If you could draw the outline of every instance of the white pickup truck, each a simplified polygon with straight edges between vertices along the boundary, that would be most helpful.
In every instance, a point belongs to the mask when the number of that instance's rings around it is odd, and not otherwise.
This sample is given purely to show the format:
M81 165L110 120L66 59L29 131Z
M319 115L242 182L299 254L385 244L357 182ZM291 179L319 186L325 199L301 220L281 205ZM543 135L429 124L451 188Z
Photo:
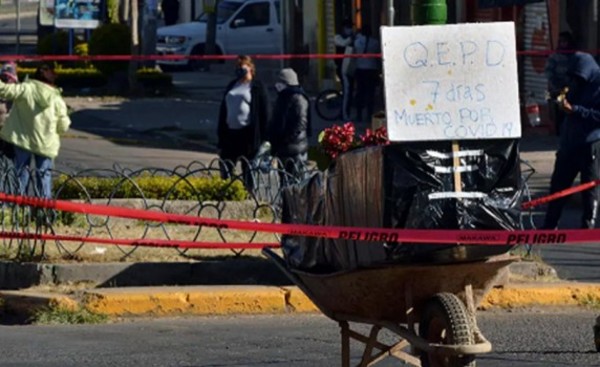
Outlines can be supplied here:
M216 48L217 54L229 55L242 54L277 54L282 52L282 33L280 0L223 0L219 2L217 13ZM157 28L157 55L203 55L207 36L207 14L203 13L195 21ZM183 60L160 60L158 64L167 65L187 65L195 70L203 64L200 60Z

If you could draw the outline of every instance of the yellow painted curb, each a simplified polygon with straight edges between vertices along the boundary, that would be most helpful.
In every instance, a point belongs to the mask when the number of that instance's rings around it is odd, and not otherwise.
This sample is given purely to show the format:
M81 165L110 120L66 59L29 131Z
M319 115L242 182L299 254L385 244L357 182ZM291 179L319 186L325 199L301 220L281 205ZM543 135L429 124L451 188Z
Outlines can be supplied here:
M479 307L482 309L487 309L492 307L511 308L531 306L537 305L544 306L573 306L600 305L600 285L590 284L576 284L562 283L560 284L524 285L511 285L501 288L494 288L485 296ZM298 287L287 287L285 289L289 292L287 301L293 311L298 312L314 312L319 310L306 295Z
M80 304L67 295L26 291L0 291L0 300L6 311L21 314L32 314L38 310L49 307L77 310L81 306L92 312L114 316L134 316L213 315L299 313L318 312L317 306L297 287L253 286L188 286L186 287L152 287L97 289L85 291ZM482 301L480 308L485 309L492 307L511 308L536 305L545 306L600 306L600 284L555 283L553 284L537 284L511 285L491 290Z
M118 316L135 315L154 315L158 316L182 314L192 315L258 314L287 312L285 301L285 293L281 288L264 286L199 286L197 287L161 287L93 290L85 292L82 303L85 308L95 313Z
M315 312L319 312L319 310L309 298L297 287L285 287L286 295L286 303L289 308L292 312L304 313Z
M480 306L484 309L491 307L501 307L505 308L529 306L539 305L552 306L567 306L571 305L575 306L579 305L583 306L594 303L600 303L600 286L591 284L549 284L545 285L522 285L524 286L513 285L502 288L492 289L484 299Z

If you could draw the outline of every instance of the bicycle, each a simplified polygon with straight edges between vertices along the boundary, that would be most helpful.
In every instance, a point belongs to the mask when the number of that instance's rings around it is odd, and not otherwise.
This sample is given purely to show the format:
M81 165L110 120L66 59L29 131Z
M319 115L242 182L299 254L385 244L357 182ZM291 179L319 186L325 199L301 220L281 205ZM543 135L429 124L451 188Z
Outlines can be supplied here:
M342 118L343 92L340 90L330 88L322 91L317 95L315 102L315 109L318 116L324 120L329 121L334 121Z

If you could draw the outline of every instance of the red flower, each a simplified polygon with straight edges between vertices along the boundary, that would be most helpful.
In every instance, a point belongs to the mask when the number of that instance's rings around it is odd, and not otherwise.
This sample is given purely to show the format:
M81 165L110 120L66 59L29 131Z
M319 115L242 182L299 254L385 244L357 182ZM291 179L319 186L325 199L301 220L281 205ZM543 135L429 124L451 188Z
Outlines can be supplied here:
M333 159L334 159L340 154L353 149L366 146L383 145L389 144L389 141L387 137L387 131L385 127L381 127L373 131L371 129L367 129L365 134L360 136L357 140L355 137L355 125L351 122L347 122L343 126L335 125L329 128L326 128L319 136L319 142L323 150Z

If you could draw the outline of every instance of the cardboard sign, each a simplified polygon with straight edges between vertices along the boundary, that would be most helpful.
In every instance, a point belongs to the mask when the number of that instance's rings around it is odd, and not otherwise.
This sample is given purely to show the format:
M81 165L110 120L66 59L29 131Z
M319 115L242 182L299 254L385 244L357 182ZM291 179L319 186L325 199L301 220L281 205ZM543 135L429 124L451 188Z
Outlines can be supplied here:
M403 142L412 141L517 138L521 136L521 132L515 35L514 23L509 22L470 24L396 27L381 27L385 88L387 129L391 141Z

